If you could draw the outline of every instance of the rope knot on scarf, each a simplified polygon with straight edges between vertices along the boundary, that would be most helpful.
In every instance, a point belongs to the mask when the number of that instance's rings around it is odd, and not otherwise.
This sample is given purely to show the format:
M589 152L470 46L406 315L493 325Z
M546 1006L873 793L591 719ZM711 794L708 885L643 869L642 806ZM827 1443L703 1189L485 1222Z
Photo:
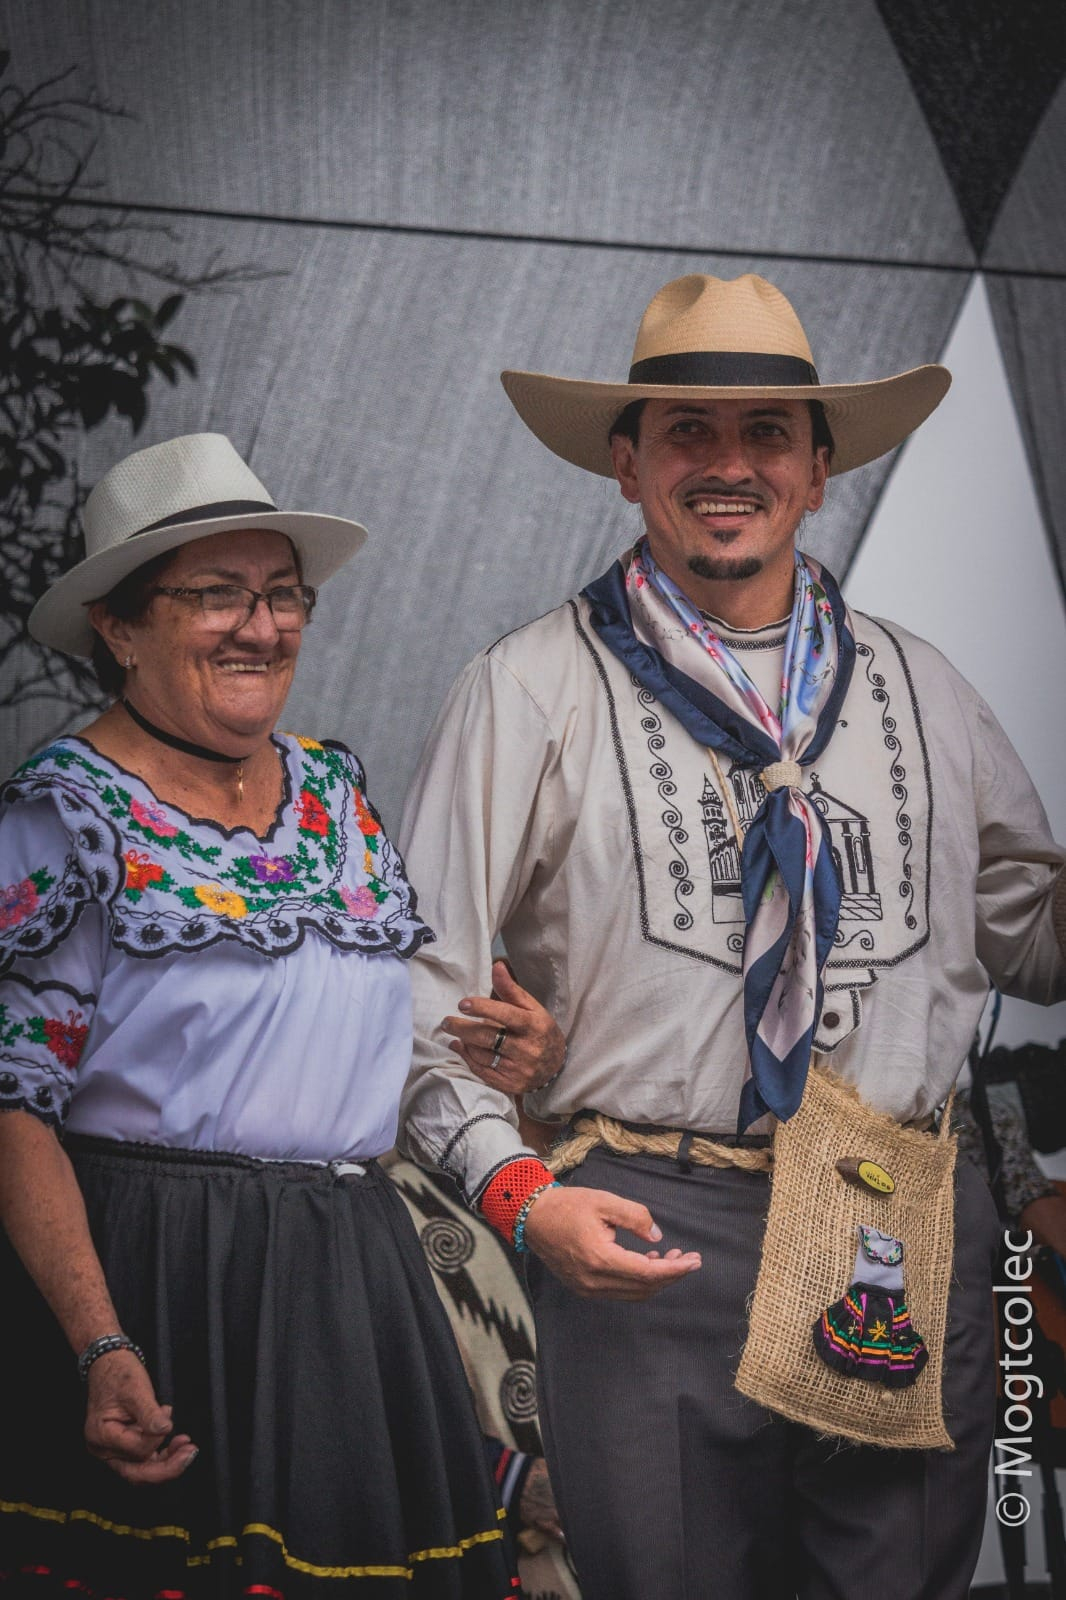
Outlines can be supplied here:
M832 737L852 673L856 650L843 600L832 576L815 561L796 551L793 604L784 647L779 704L771 708L708 618L655 562L645 536L628 558L584 590L596 634L645 689L705 748L729 759L734 769L758 772L767 791L741 841L741 893L745 922L742 968L748 1073L741 1090L738 1123L740 1133L769 1111L784 1122L796 1112L802 1098L823 992L822 973L837 933L842 887L820 811L801 786L802 770L818 759Z
M800 788L802 779L802 769L797 761L782 760L768 765L759 774L759 778L768 792L783 788Z

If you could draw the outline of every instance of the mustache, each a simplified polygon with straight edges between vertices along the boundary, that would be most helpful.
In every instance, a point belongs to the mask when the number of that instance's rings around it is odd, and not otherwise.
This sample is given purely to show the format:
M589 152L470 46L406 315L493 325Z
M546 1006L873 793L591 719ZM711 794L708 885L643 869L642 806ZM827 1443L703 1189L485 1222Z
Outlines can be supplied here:
M706 498L723 499L741 499L764 507L764 497L753 489L724 484L721 480L700 480L697 484L684 490L684 499L686 503L696 499Z

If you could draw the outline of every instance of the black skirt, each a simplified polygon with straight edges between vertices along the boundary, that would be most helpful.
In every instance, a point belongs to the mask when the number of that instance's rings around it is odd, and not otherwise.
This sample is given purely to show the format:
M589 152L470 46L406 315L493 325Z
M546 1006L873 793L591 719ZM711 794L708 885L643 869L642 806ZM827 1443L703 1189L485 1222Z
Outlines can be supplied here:
M159 1401L172 1404L175 1430L190 1435L200 1454L179 1480L159 1486L131 1486L87 1453L82 1439L86 1394L58 1325L8 1246L0 1264L0 1371L8 1395L0 1430L0 1594L92 1600L203 1600L246 1595L268 1600L396 1596L501 1600L517 1591L460 1359L403 1203L374 1162L359 1173L70 1138L67 1144L86 1202L90 1226L123 1329L143 1348Z

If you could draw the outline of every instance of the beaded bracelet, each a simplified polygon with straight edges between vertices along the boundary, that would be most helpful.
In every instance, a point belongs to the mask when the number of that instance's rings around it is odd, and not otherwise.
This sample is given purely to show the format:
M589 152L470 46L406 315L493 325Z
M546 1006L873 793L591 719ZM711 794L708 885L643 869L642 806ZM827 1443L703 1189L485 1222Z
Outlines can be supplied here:
M539 1196L548 1190L560 1186L559 1182L554 1179L550 1182L545 1183L531 1191L525 1198L515 1218L512 1240L513 1247L517 1253L529 1253L529 1247L525 1242L525 1226L532 1205Z
M82 1382L87 1382L90 1369L97 1360L106 1354L125 1349L131 1350L144 1367L145 1363L144 1353L136 1343L123 1333L118 1332L98 1337L89 1343L77 1358L77 1373Z
M513 1243L514 1227L518 1213L526 1198L535 1190L552 1182L554 1175L541 1159L531 1155L522 1154L507 1162L490 1180L479 1199L478 1206L483 1216L508 1243Z

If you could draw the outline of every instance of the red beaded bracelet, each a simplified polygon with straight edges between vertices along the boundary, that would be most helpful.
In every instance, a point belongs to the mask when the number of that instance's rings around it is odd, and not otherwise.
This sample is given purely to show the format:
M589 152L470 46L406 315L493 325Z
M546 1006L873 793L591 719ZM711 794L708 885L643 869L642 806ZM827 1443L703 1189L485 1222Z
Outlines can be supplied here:
M494 1176L487 1186L480 1200L480 1210L486 1219L509 1243L513 1243L515 1222L524 1203L532 1192L555 1182L554 1175L539 1158L521 1156L515 1159Z

